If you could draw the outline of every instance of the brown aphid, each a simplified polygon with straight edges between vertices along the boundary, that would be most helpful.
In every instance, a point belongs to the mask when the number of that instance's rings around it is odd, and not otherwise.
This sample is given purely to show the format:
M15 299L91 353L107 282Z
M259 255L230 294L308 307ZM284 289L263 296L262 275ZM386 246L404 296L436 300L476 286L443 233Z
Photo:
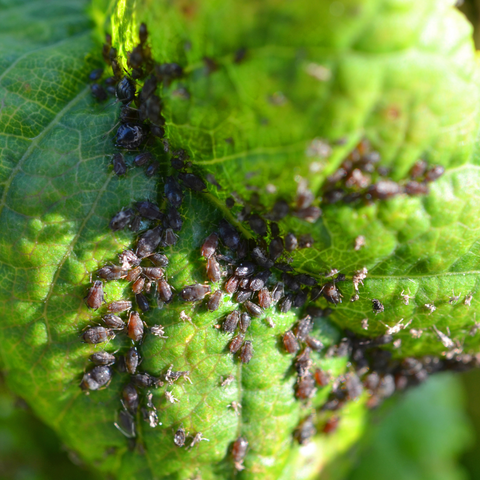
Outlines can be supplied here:
M165 279L162 279L157 282L157 294L159 298L162 302L169 303L170 303L173 297L173 295L171 287Z
M236 276L232 276L226 282L224 287L226 292L231 294L235 292L237 290L239 283L240 278Z
M131 311L129 317L127 326L128 332L128 336L135 342L141 342L143 338L144 332L144 324L139 315L137 311Z
M304 342L311 331L313 327L313 323L312 319L310 315L308 315L301 320L300 319L295 328L295 334L296 338L300 341Z
M244 363L249 363L253 356L253 345L251 341L246 341L241 348L240 353L240 358L243 364Z
M421 177L425 174L427 167L427 162L423 160L418 160L412 167L410 171L410 175L412 179L416 179Z
M118 301L112 302L111 303L107 305L107 311L110 313L120 313L124 311L130 310L132 307L132 302L128 300L122 300Z
M145 283L145 279L142 277L138 277L136 281L134 282L132 286L132 290L134 294L138 294L142 292L144 288Z
M316 391L314 378L309 372L304 376L299 378L297 382L296 390L296 394L297 398L302 399L307 399L313 397Z
M296 430L294 434L295 439L297 440L299 444L304 445L308 444L311 438L315 435L316 431L313 421L312 421L314 417L310 416L303 420L300 424Z
M331 417L326 423L323 428L323 432L327 434L331 434L331 433L335 432L338 427L339 421L339 417Z
M95 281L84 300L87 306L88 307L96 310L101 307L102 303L105 303L103 287L103 283L100 281Z
M124 329L126 325L124 321L119 317L113 314L106 314L106 315L102 317L102 319L106 326L111 329L116 330L122 330Z
M336 286L334 282L329 282L323 286L322 294L327 301L334 304L342 303L342 296L340 292Z
M244 341L245 337L244 335L240 334L239 334L232 339L229 345L229 349L231 353L235 354L239 351Z
M135 282L140 276L143 270L143 268L139 266L138 266L128 271L128 272L125 278L127 282Z
M245 301L244 305L247 310L249 314L255 317L259 317L263 314L263 310L260 306L248 300L246 301Z
M135 387L131 384L127 384L122 390L122 397L123 403L126 409L131 413L135 415L138 409L139 403L139 396L137 391Z
M82 337L85 343L96 344L103 343L112 339L115 337L115 332L111 329L106 328L101 326L94 326L96 327L91 327L86 330L82 335Z
M309 347L305 347L303 351L297 357L295 363L295 368L299 376L303 377L308 374L311 367L313 363L310 358L311 350Z
M227 315L222 325L222 330L227 333L233 333L236 329L237 328L240 317L239 311L235 310L233 311Z
M318 339L310 336L307 336L305 342L306 340L307 345L313 350L317 351L321 351L324 347L323 343Z
M137 243L136 255L140 258L146 257L153 253L160 243L162 232L162 228L159 226L147 231L140 237Z
M207 309L210 311L215 311L218 309L223 296L222 292L220 290L216 290L209 298L207 304Z
M183 447L185 444L186 436L185 431L183 427L179 427L181 428L178 428L174 435L173 439L174 443L177 447Z
M321 387L323 387L329 384L330 379L330 375L324 371L318 368L317 368L314 373L314 378L317 384Z
M299 344L295 336L292 331L288 331L284 334L283 338L283 342L286 349L288 353L295 354L299 349Z
M157 267L167 267L169 263L169 262L168 258L164 255L159 253L156 253L152 255L147 258Z
M239 437L234 443L232 447L232 457L234 461L235 470L240 471L244 469L243 462L245 458L247 451L249 445L247 440L243 437Z
M313 237L309 234L305 234L301 236L300 236L298 240L298 248L301 249L310 248L314 245L314 241Z
M164 276L164 271L162 268L156 267L144 267L143 270L143 275L144 275L149 279L153 281L161 280Z
M123 154L119 153L116 153L113 157L112 161L114 173L118 176L126 175L127 171L127 166L125 162Z
M246 332L251 323L251 316L244 312L240 315L240 319L239 326L241 332L244 333Z
M292 233L288 233L285 237L285 248L288 252L292 252L298 248L298 240L296 236Z
M440 165L436 165L438 166L434 166L427 171L425 175L425 181L428 182L432 182L434 181L443 175L445 171L444 167Z
M90 361L96 365L101 366L108 366L114 364L116 360L115 356L105 351L101 351L103 352L97 352L91 355L90 357Z
M210 256L207 261L206 272L207 270L207 275L210 281L213 282L218 282L221 278L221 273L220 266L218 262L215 258L214 256Z
M215 252L218 245L218 235L215 233L211 233L205 240L201 248L201 254L204 258L208 259L213 256Z
M403 192L399 184L391 180L380 180L369 188L368 192L373 199L384 200L391 198Z
M140 260L134 252L130 250L126 250L121 253L118 256L123 269L128 270L140 264Z
M96 273L100 278L110 281L111 280L115 280L125 278L128 272L120 266L114 265L107 265L98 270Z
M405 186L405 193L409 195L425 195L429 193L429 187L425 183L421 183L414 181L409 181Z
M180 294L181 298L185 301L194 302L202 300L205 296L207 294L211 292L211 287L207 285L197 284L193 284L195 285L190 285L183 288Z
M262 288L258 293L258 302L260 307L264 309L269 309L272 304L272 299L269 290L266 288Z

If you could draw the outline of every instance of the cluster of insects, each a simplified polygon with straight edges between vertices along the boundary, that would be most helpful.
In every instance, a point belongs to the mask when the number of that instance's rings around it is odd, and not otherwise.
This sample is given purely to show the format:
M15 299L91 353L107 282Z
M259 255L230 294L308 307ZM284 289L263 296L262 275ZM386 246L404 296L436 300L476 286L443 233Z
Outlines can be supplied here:
M410 172L410 180L399 183L388 178L389 169L379 165L380 161L380 154L372 150L368 140L362 140L347 157L336 171L328 178L323 187L322 202L326 204L331 204L339 202L350 203L362 200L369 202L376 200L385 200L403 194L413 196L429 194L429 184L439 178L445 171L443 167L439 165L429 167L425 160L420 160L415 163Z

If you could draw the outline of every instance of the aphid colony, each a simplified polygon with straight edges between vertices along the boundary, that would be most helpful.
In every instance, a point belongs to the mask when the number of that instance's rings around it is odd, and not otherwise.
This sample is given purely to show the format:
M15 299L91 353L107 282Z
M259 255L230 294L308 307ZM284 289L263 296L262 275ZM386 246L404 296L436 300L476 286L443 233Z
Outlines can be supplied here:
M380 159L379 153L372 150L368 140L362 140L348 156L341 165L326 181L322 188L322 203L331 204L339 202L350 203L362 200L368 202L376 200L385 200L403 194L413 196L429 194L429 184L439 178L445 171L443 167L439 165L429 167L425 160L418 160L410 170L410 179L399 183L387 178L390 170L379 165ZM354 250L359 250L364 242L364 239L357 239Z

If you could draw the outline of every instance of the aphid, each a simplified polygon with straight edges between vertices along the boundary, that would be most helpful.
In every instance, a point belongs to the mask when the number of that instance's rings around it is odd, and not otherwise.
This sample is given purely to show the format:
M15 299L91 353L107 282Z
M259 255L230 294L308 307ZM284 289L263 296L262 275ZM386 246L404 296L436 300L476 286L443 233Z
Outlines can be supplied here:
M106 328L100 326L90 327L81 335L85 343L96 344L103 343L112 339L115 337L115 332L111 329Z
M149 302L148 301L146 297L141 293L135 295L136 302L138 306L142 312L147 312L150 308Z
M125 104L130 103L134 99L136 90L135 83L127 77L125 75L116 86L116 95L119 101Z
M149 163L153 159L153 155L149 152L143 152L134 157L133 163L137 166L143 166ZM138 204L142 204L145 203L149 204L151 203L147 201L145 202L137 202L137 207L138 209ZM146 216L144 215L143 215L141 211L142 216ZM150 217L145 217L148 218Z
M229 348L230 352L234 354L238 352L243 344L244 340L245 340L245 336L241 334L239 334L232 339L229 344Z
M90 74L89 75L89 80L94 81L95 81L101 78L103 74L103 68L99 68L92 70Z
M133 415L135 415L138 409L139 403L139 396L137 391L135 387L131 384L126 384L122 390L122 395L123 403L126 409Z
M236 329L237 328L240 317L239 311L235 310L228 314L223 322L222 326L222 330L227 333L233 333Z
M454 347L455 345L453 341L446 335L439 330L434 324L431 328L432 328L437 335L439 339L444 346L445 348L450 349Z
M140 229L142 225L141 218L139 215L136 215L133 219L129 227L132 232L138 232Z
M198 192L206 190L206 185L204 181L198 176L192 173L179 173L179 177L186 187Z
M183 427L179 427L181 428L178 428L174 435L173 439L174 443L177 447L183 447L185 444L186 436L185 431Z
M195 285L190 285L183 288L180 294L182 300L190 302L194 302L202 300L205 296L207 294L211 292L211 287L207 285L197 284L193 284Z
M127 275L127 271L120 266L112 265L107 265L98 270L96 273L100 278L107 280L115 280L123 278Z
M162 279L158 281L157 286L157 292L158 296L162 302L168 303L172 300L173 296L172 290L171 287L165 279Z
M299 249L310 248L314 245L314 241L313 237L309 234L303 234L298 240L298 247Z
M329 282L323 286L322 294L327 301L334 304L342 303L342 296L340 292L336 286L334 282Z
M183 68L179 65L175 63L166 63L160 64L155 65L155 74L159 80L167 82L173 79L181 77L183 74Z
M192 448L198 443L201 441L209 441L208 439L204 438L202 433L197 433L194 437L193 441L192 442L188 448Z
M124 321L119 317L113 314L106 314L106 315L102 317L102 319L106 326L111 329L116 330L123 330L126 326Z
M179 401L174 395L173 392L169 392L168 390L166 391L165 392L165 396L167 400L168 401L173 404L176 403L180 402Z
M307 316L300 320L299 321L296 326L295 330L295 334L296 338L300 341L305 341L307 337L313 328L313 323L312 319L308 314Z
M251 298L253 294L251 291L241 290L237 292L235 296L235 301L238 303L243 303L250 299Z
M293 307L297 308L301 308L306 303L308 296L308 292L306 289L299 292L294 296L293 303Z
M112 231L117 231L122 229L126 227L130 222L135 212L131 209L126 209L128 210L123 210L117 213L110 221L109 226Z
M150 177L154 176L157 172L159 168L159 164L156 162L147 166L145 173L148 177Z
M260 317L263 313L263 309L259 306L251 301L247 300L244 304L249 314L255 317Z
M164 188L164 192L168 202L174 207L178 208L182 204L183 198L182 191L179 185L173 177L171 176L166 178L166 182Z
M240 243L240 235L234 227L224 220L221 220L219 224L219 231L220 237L227 248L235 250L239 247Z
M256 267L254 263L246 261L241 263L236 267L235 271L235 275L238 277L245 277L249 276L254 273Z
M295 368L299 377L303 377L308 374L311 367L313 363L310 357L311 351L310 347L305 347L302 353L297 356L295 363Z
M147 374L133 374L135 375L131 375L130 379L132 383L136 386L140 388L146 388L150 387L154 385L154 378Z
M288 252L292 252L298 248L298 241L296 237L293 233L288 233L285 237L285 248Z
M232 449L232 457L234 461L235 470L239 471L244 470L243 462L245 458L247 451L249 445L247 440L243 437L239 437L233 444Z
M92 309L96 310L101 307L102 303L105 303L103 287L103 283L100 281L95 281L93 284L84 300L87 306Z
M240 358L243 364L244 363L249 363L253 356L253 345L251 341L246 341L243 345L240 350Z
M113 156L112 160L114 173L118 176L125 175L127 171L127 166L124 160L124 156L120 153L117 153Z
M147 200L145 201L137 202L135 206L142 217L151 220L163 220L163 215L160 211L158 205ZM145 154L140 154L143 155Z
M141 274L142 274L143 268L139 266L138 266L134 268L130 270L129 270L125 278L127 282L135 282L139 279Z
M208 277L211 282L218 282L221 278L221 272L219 263L217 261L214 256L210 256L207 261L207 267L206 265L207 275Z
M138 148L142 144L146 137L146 132L140 125L136 125L127 123L125 124L121 124L118 129L116 135L116 142L115 146L121 148L129 150L133 150Z
M144 267L143 270L143 274L149 279L153 281L156 281L161 279L164 278L164 270L158 267Z
M268 289L266 288L262 288L258 293L258 302L260 307L264 309L267 309L271 307L272 303L272 298Z
M124 251L118 255L120 263L122 264L122 268L127 270L130 269L135 266L140 264L140 259L135 255L133 251L129 250Z
M461 292L457 297L454 293L454 291L452 288L452 297L450 297L449 302L449 304L453 304L457 302L460 298L461 296Z
M313 397L316 391L315 385L315 381L313 377L309 372L304 376L298 378L296 389L296 394L297 398L302 399L307 399Z
M112 369L108 366L95 366L92 370L84 374L82 381L80 385L83 390L97 390L103 387L107 387L110 382L112 378L113 373Z
M220 290L216 290L209 298L207 304L207 309L210 311L215 311L218 309L223 296L222 292Z
M150 328L150 332L154 335L159 337L160 338L168 338L168 337L164 335L164 327L160 325L155 325Z
M117 418L117 422L114 423L115 427L124 435L128 438L135 438L136 434L135 429L135 422L133 416L126 410L121 410L118 414Z
M164 267L168 266L169 262L168 258L164 255L159 253L155 253L148 257L150 261L152 261L153 264L158 267Z
M373 199L385 200L394 197L402 192L401 186L397 183L391 180L380 180L375 184L369 187L368 192Z
M230 375L226 377L224 381L223 379L220 385L221 387L225 387L229 385L234 381L234 376L232 375Z
M425 195L429 193L429 187L425 183L421 183L414 181L409 181L405 186L405 193L409 195Z
M158 246L161 240L162 228L158 226L154 228L149 230L142 235L139 239L137 243L136 255L140 258L146 257L153 253Z
M274 328L276 325L274 321L271 317L267 317L265 318L265 322L270 328Z
M201 254L204 258L209 259L215 252L218 245L218 235L215 233L211 233L205 240L201 248Z
M145 279L144 278L139 276L135 281L132 286L132 290L134 294L138 294L142 292L144 288L145 283Z
M410 175L412 179L416 179L421 177L424 175L427 168L427 162L424 162L426 161L420 159L413 165L410 171Z
M132 302L127 300L122 300L118 301L112 302L111 303L107 305L107 311L110 313L120 313L124 311L130 310L132 307Z
M384 311L384 307L382 303L377 299L372 299L372 304L373 312L376 314L380 313Z
M90 361L96 365L103 366L101 365L106 366L114 364L116 360L115 356L105 351L101 352L97 352L91 355L90 357Z
M168 221L172 229L179 231L183 225L183 221L178 211L175 206L171 206L168 208L167 215Z
M291 310L293 303L293 298L292 294L286 294L279 302L279 306L281 313L286 313Z
M464 301L464 305L468 306L469 307L471 306L471 302L473 298L474 297L470 294L469 294L465 297Z
M265 221L257 214L254 214L249 216L248 221L249 224L251 229L257 234L263 237L267 235L267 225Z
M438 166L434 166L427 171L425 175L425 181L428 182L432 182L434 181L443 175L445 171L444 167L440 165L436 165Z
M162 238L163 245L167 246L171 246L175 245L178 240L179 236L174 233L173 229L169 228L167 228L164 233L163 240Z
M425 304L425 308L429 310L429 315L430 315L438 308L432 303L430 304Z
M307 344L312 350L317 351L321 351L324 347L323 343L318 339L310 336L307 336L305 340Z
M298 210L294 212L295 216L304 220L310 223L315 223L322 214L322 210L318 207L314 206L311 206L306 208Z
M272 298L273 302L278 302L284 295L284 285L282 282L278 282L274 287L272 291Z
M274 237L270 243L269 248L269 255L272 260L275 261L283 254L284 248L284 244L283 240L279 237Z
M330 434L336 431L338 427L338 425L340 421L339 417L333 417L329 419L328 419L323 428L323 433L328 434Z
M315 382L321 387L328 385L330 381L330 375L326 372L318 368L315 371L314 376Z
M136 311L131 311L129 317L127 326L128 332L128 336L135 342L141 342L143 338L144 332L144 324L139 315Z
M256 247L252 250L251 255L254 261L260 266L268 269L271 268L274 264L273 260L269 259L263 249L259 247Z
M303 420L300 424L296 430L294 436L300 445L305 445L309 443L311 438L315 435L316 431L314 424L312 420L312 415Z
M227 405L227 408L232 408L238 417L240 414L240 410L242 407L243 406L235 401L231 401L233 402L229 405Z
M364 285L363 281L366 277L368 273L367 267L363 267L361 270L355 271L352 280L355 289L358 293L358 288L359 284Z
M362 319L361 323L362 329L367 330L368 330L368 318L363 318L365 319Z
M107 93L104 88L100 85L96 83L95 83L91 85L91 92L93 96L97 100L100 102L104 101L108 98Z
M295 354L299 349L299 344L295 336L292 331L287 331L283 336L283 341L286 351L291 354Z
M250 290L254 291L258 291L262 289L265 285L270 277L271 273L268 269L258 273L250 280L249 286Z

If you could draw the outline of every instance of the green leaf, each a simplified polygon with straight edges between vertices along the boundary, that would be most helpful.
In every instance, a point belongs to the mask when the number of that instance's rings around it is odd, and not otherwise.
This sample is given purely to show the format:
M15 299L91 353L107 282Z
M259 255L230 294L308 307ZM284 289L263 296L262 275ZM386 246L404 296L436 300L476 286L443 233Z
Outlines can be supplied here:
M177 298L163 309L154 308L142 317L149 326L163 324L167 340L149 334L140 348L142 370L152 375L164 375L169 366L190 371L191 385L185 379L152 391L161 424L153 429L138 414L136 448L114 427L127 374L115 371L110 387L87 395L78 388L91 354L100 349L81 343L81 330L99 321L106 308L89 312L83 301L93 272L135 244L137 235L127 231L111 232L107 225L114 214L144 199L163 204L164 178L174 172L160 142L147 146L159 161L161 176L148 178L140 169L130 168L125 178L115 176L110 165L115 149L111 131L118 117L119 105L97 104L90 94L89 71L102 65L97 37L110 8L113 43L123 56L136 44L139 23L148 24L153 55L157 62L179 62L187 75L159 88L170 149L186 148L196 175L213 175L222 188L209 184L205 193L187 193L180 211L184 222L177 245L163 249L171 261L165 273L177 293L186 285L206 282L205 261L199 254L202 242L225 217L248 239L256 237L246 222L239 221L240 202L229 210L224 202L234 191L243 203L258 193L259 213L266 213L279 197L293 203L299 177L307 178L315 194L360 138L367 135L395 179L403 181L419 155L448 169L421 199L402 196L382 203L322 206L323 216L313 225L290 215L280 223L280 230L313 235L315 247L295 252L292 264L296 272L310 273L320 280L327 269L336 268L350 276L364 265L370 271L357 303L347 302L354 289L350 282L341 287L345 299L331 317L336 325L374 337L403 317L417 330L436 325L443 332L448 324L454 339L464 340L468 352L479 348L476 337L466 337L476 308L478 217L475 213L477 183L474 144L478 123L477 68L465 23L445 2L406 3L352 0L340 11L337 2L303 2L287 5L204 1L185 4L94 2L88 9L96 24L88 20L85 2L53 3L47 8L37 1L1 4L2 18L8 18L0 43L4 65L0 74L1 182L0 224L3 234L0 241L1 360L11 388L29 402L39 417L58 432L64 442L88 463L119 478L225 479L235 476L246 479L311 478L359 439L365 427L367 394L345 405L337 433L317 435L310 446L299 447L292 436L299 423L324 404L333 386L321 387L309 404L296 399L292 358L281 345L281 337L304 314L301 308L282 315L275 306L253 321L246 338L253 342L254 358L245 366L227 351L231 337L214 328L237 305L228 295L217 312L208 312L204 302L190 305ZM430 329L419 340L404 329L397 357L440 353L446 349ZM337 376L347 371L347 358L312 354L313 363ZM182 425L192 436L201 432L207 440L188 450L175 447L172 434ZM244 470L236 473L230 449L240 434L250 441ZM333 323L320 317L313 331L329 347L342 335ZM122 280L106 284L107 301L133 297L126 281ZM332 145L329 158L312 158L309 147L317 137ZM121 333L104 348L122 355L132 343ZM461 303L448 304L451 292L474 295L470 309ZM372 314L370 298L380 298L386 309L379 317ZM367 246L357 252L352 248L357 235L365 235ZM414 298L405 306L399 293L408 288ZM245 46L246 59L235 63L235 52ZM434 302L439 309L429 316L423 304ZM210 57L219 67L210 72L203 58ZM316 425L320 430L329 415L317 414ZM168 389L180 401L171 405L164 394ZM229 374L235 379L228 387L220 385ZM363 318L370 319L368 333L360 326ZM191 317L192 323L180 320L182 310ZM242 405L239 416L232 407L234 400ZM267 315L275 321L275 327L268 326ZM133 152L126 159L132 167Z

